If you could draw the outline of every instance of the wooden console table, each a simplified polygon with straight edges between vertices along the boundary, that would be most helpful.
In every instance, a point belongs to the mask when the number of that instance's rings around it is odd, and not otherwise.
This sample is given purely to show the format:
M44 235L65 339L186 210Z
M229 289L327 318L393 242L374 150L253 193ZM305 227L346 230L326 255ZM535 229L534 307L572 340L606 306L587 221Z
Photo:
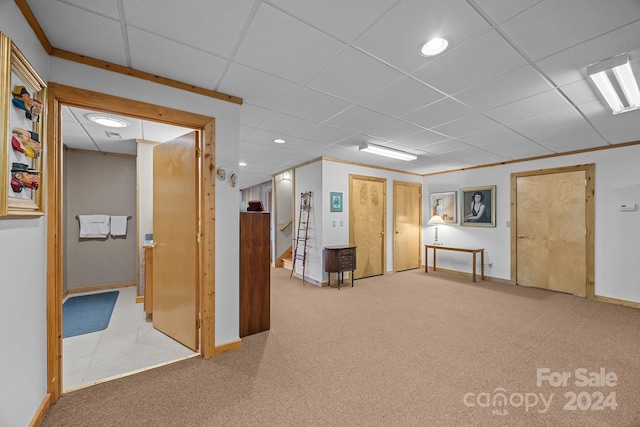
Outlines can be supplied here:
M342 245L338 246L328 246L324 248L324 266L325 272L329 273L329 285L331 281L331 272L338 272L338 289L340 289L340 285L344 280L344 271L351 271L351 285L353 288L354 273L356 266L356 246Z
M436 271L436 253L438 249L445 250L463 252L471 253L473 260L472 272L473 282L476 282L476 256L479 252L481 256L481 279L485 281L484 266L484 248L476 249L463 248L453 247L438 245L425 245L425 272L428 273L428 250L429 248L433 249L433 271Z

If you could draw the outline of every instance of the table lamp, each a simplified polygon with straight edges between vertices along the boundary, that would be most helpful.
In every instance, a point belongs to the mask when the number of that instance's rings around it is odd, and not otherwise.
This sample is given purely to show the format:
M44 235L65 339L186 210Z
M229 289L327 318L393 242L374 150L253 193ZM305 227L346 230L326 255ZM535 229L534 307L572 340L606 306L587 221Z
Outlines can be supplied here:
M443 243L438 242L438 225L442 224L446 224L445 223L443 219L440 215L434 215L428 220L427 224L434 225L435 225L435 240L433 244L434 245L443 245Z

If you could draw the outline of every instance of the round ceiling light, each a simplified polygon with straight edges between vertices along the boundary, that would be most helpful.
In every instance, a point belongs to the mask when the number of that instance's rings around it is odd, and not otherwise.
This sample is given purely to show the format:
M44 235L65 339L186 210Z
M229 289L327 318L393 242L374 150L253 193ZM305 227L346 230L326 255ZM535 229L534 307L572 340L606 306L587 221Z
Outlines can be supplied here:
M245 162L241 162L243 161L239 162L239 166L247 166L247 163Z
M278 139L274 139L274 141L272 142L279 144L283 144L287 141L286 140L279 138Z
M434 38L428 42L422 47L421 51L421 55L426 56L433 56L442 53L448 46L448 40L441 38Z
M99 114L90 114L86 116L90 121L108 127L121 128L130 126L130 123L122 119L117 118Z

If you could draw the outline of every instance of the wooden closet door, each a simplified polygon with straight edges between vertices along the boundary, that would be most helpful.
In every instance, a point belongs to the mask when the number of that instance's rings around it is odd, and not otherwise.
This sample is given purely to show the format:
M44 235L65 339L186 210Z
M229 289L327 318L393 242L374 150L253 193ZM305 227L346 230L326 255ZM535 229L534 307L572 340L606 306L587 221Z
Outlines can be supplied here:
M384 274L385 251L386 195L386 180L379 178L350 175L350 244L357 246L356 253L356 269L354 275L355 279Z
M400 271L419 268L421 260L421 216L422 188L421 184L405 182L394 181L394 203L393 207L394 211L394 248L393 252L394 266L394 271Z

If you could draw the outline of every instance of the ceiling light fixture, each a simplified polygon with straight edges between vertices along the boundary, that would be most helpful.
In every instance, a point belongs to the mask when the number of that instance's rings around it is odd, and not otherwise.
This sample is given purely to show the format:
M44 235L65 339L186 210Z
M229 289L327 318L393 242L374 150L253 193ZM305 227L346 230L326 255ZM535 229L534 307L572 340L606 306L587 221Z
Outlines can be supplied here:
M247 163L245 162L241 162L243 161L239 162L239 166L247 166Z
M434 38L429 41L425 44L423 46L421 50L421 55L426 56L432 56L437 55L443 52L448 46L448 41L443 38Z
M287 141L286 140L279 138L278 139L274 139L274 141L272 142L279 144L283 144Z
M417 156L411 153L406 152L390 148L380 146L364 142L359 146L359 150L383 156L406 161L416 160Z
M126 127L130 126L130 123L122 119L116 118L110 116L98 114L88 114L86 117L91 121L95 123L99 124L103 126L119 128Z
M640 108L640 93L637 82L632 71L627 52L588 66L587 73L608 103L614 114L635 110Z

